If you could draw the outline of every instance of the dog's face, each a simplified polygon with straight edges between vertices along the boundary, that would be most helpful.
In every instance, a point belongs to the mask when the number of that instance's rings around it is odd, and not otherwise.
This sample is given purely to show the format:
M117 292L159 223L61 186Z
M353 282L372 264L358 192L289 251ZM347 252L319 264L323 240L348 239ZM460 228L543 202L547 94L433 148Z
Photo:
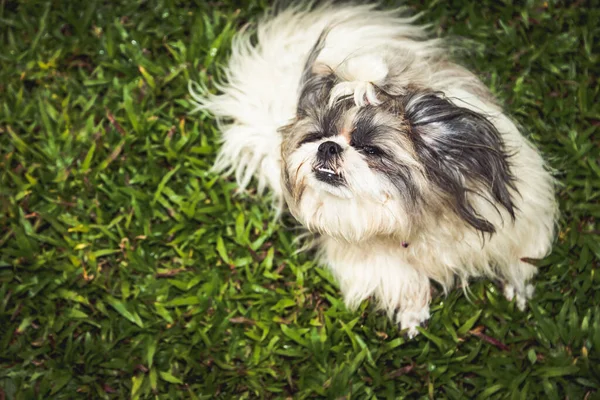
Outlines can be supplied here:
M493 233L495 228L491 222L473 206L476 197L485 199L514 217L512 198L513 179L510 173L508 159L500 134L486 118L470 110L456 106L439 94L425 89L408 88L400 95L386 93L385 88L377 88L377 93L367 93L364 97L377 100L357 102L355 96L331 98L340 79L335 72L314 62L323 43L317 43L310 56L302 79L296 120L282 129L283 139L282 151L284 196L292 214L310 230L354 242L361 241L377 235L394 235L404 239L422 223L424 216L452 214L479 231Z
M392 234L409 226L411 216L418 212L418 205L427 186L425 175L409 136L409 129L404 120L396 115L392 104L376 106L357 107L351 100L343 100L330 107L319 107L308 109L305 115L287 128L287 138L284 153L284 179L288 204L293 214L309 229L353 241L359 241L371 236L381 234Z

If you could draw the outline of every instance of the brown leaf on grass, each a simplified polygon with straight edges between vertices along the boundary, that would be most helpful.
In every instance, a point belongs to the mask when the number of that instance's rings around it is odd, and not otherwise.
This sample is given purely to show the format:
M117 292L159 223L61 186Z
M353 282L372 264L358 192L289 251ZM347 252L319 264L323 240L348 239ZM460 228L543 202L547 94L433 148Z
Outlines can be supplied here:
M538 266L538 265L541 260L539 259L532 258L528 257L523 257L519 259L521 260L519 261L526 263L536 266Z
M265 259L266 255L263 251L260 255L252 249L248 247L248 249L251 255L254 260L255 261L260 263L261 262Z
M229 319L230 322L236 324L243 324L250 325L254 325L257 323L253 320L249 319L245 317L234 317Z
M384 339L384 340L388 338L388 334L384 332L382 332L376 331L375 334L380 338Z
M510 351L509 347L498 340L483 333L485 329L485 327L483 326L479 326L468 332L472 335L475 336L484 341L488 343L493 345L499 349L505 351Z
M136 370L140 371L144 373L146 373L150 370L147 367L142 364L137 364L136 366L135 364L134 370Z
M285 263L283 263L278 266L278 267L275 271L276 274L280 274L285 268Z
M24 303L20 302L15 309L10 318L10 320L11 322L15 320L18 315L20 314Z
M117 391L113 388L107 384L103 384L103 390L107 393L116 393Z
M388 379L392 379L397 378L411 372L414 368L415 364L411 362L411 364L405 366L399 369L390 372L387 376Z
M178 274L187 270L187 268L176 268L178 269L174 269L159 273L155 274L155 278L167 278L172 277Z
M107 166L111 163L118 157L122 150L125 143L123 142L121 142L111 153L107 159L106 162L106 166Z
M173 136L176 130L176 126L174 125L168 130L167 135L167 136L169 140L172 139Z
M118 131L121 136L125 136L126 132L123 128L116 120L114 116L110 111L111 110L106 109L106 115L109 121L114 128Z

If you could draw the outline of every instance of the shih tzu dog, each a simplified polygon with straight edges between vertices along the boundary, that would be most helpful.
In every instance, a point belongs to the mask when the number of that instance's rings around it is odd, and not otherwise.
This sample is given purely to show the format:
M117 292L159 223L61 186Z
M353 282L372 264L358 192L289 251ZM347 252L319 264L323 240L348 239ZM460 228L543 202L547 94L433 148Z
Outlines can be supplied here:
M318 237L319 259L329 267L339 282L347 307L354 308L371 295L380 307L412 337L417 333L416 327L428 319L432 280L446 291L458 282L465 285L471 277L486 277L502 282L505 296L523 310L534 289L529 283L537 269L525 259L543 257L550 251L554 236L557 210L552 179L539 153L521 134L477 77L449 59L443 41L428 38L427 29L413 24L414 18L403 18L401 10L379 10L375 5L341 5L329 3L296 7L264 16L253 34L242 32L234 39L225 82L217 86L221 94L212 94L193 82L189 88L198 108L215 116L224 137L214 168L217 172L234 173L242 189L255 177L260 191L267 187L301 224Z

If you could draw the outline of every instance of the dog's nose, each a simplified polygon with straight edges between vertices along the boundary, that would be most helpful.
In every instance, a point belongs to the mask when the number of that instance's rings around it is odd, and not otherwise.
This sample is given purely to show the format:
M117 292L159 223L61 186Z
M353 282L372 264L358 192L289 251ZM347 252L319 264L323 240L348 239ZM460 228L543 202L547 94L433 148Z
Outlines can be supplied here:
M332 141L327 141L323 143L318 147L318 155L326 159L342 153L343 149L340 145Z

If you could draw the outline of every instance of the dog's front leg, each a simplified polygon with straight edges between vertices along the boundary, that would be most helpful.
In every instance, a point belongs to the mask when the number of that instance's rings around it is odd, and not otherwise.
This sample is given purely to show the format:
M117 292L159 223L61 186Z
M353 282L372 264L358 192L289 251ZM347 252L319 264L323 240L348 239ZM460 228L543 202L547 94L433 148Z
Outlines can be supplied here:
M403 257L401 248L379 246L375 244L371 246L363 246L347 244L336 241L326 241L325 254L327 263L338 280L346 304L349 309L356 309L362 301L370 297L374 297L378 307L386 311L390 319L399 324L401 329L407 329L408 336L412 338L418 333L417 327L429 319L430 287L430 281L428 277L408 263Z

